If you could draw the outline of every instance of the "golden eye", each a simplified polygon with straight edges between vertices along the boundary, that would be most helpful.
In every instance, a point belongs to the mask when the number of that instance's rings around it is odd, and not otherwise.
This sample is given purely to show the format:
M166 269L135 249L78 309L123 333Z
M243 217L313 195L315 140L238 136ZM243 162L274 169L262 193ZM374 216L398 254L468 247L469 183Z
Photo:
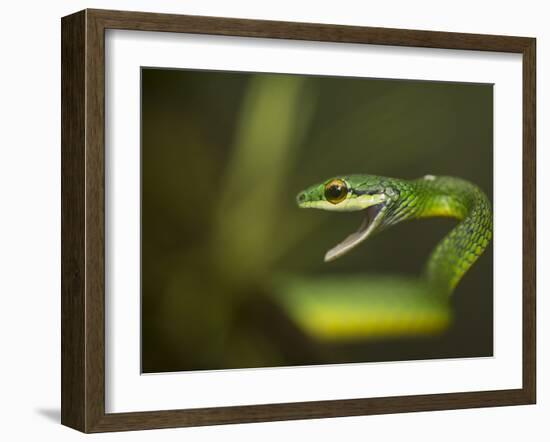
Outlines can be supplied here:
M333 179L326 184L324 194L327 201L333 204L337 204L341 202L346 198L348 191L347 185L343 180L339 179Z

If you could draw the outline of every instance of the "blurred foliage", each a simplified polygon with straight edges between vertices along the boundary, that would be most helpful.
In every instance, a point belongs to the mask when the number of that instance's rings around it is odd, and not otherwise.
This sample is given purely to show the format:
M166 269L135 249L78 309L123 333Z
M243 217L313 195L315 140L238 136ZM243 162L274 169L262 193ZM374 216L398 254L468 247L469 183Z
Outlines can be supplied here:
M373 238L347 256L327 265L322 260L324 252L356 228L362 216L298 210L294 199L297 192L308 185L339 173L363 173L412 178L427 174L452 175L471 180L492 196L492 85L153 69L142 70L142 365L145 372L492 355L492 251L490 247L458 287L450 304L427 297L424 289L412 278L420 272L431 250L453 225L451 220L435 219L401 224Z
M289 169L302 142L305 130L309 125L312 113L312 98L300 93L306 78L295 76L257 76L252 78L246 92L239 118L232 156L229 161L220 190L217 220L217 229L213 236L214 242L213 246L225 278L246 283L252 275L261 280L270 276L271 266L286 249L297 230L291 231L284 241L273 241L280 231L279 219L286 219L292 224L300 223L295 208L287 205L288 194L285 183L289 174ZM265 124L276 120L277 124Z

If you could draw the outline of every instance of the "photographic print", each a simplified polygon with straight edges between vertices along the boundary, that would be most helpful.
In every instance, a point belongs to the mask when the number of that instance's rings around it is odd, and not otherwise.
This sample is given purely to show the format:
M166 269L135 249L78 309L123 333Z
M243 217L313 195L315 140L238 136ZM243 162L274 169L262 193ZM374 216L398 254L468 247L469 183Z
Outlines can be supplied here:
M493 85L486 84L149 68L142 68L142 369L143 373L493 356L492 190L493 178Z
M536 403L536 155L536 39L525 37L87 9L62 18L61 299L61 424L87 433L531 404Z

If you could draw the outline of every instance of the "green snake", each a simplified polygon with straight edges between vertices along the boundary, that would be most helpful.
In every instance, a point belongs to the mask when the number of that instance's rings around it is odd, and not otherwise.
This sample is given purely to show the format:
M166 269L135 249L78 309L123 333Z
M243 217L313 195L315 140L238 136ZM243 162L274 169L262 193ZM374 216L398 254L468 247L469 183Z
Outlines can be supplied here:
M411 281L369 279L370 293L360 293L361 280L330 278L317 285L301 282L296 290L289 289L294 295L287 304L292 315L310 335L327 338L406 333L410 331L424 332L444 329L449 323L448 300L460 280L487 248L492 236L492 214L489 200L482 190L470 182L459 178L427 175L419 179L409 180L357 174L334 177L301 191L296 198L299 207L343 212L364 211L366 216L359 229L327 252L324 260L328 262L341 257L373 235L403 221L431 217L452 217L460 222L439 242L428 259L422 277ZM343 293L340 298L328 294L330 290ZM321 294L316 300L314 291ZM385 291L389 296L377 295Z

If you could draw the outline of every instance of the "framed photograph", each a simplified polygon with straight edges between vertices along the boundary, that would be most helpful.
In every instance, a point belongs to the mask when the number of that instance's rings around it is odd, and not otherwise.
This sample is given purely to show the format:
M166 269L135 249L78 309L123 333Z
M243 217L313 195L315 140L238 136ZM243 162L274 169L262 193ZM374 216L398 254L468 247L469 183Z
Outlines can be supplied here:
M535 42L534 38L98 10L87 10L62 18L62 423L83 433L528 404L535 404Z

